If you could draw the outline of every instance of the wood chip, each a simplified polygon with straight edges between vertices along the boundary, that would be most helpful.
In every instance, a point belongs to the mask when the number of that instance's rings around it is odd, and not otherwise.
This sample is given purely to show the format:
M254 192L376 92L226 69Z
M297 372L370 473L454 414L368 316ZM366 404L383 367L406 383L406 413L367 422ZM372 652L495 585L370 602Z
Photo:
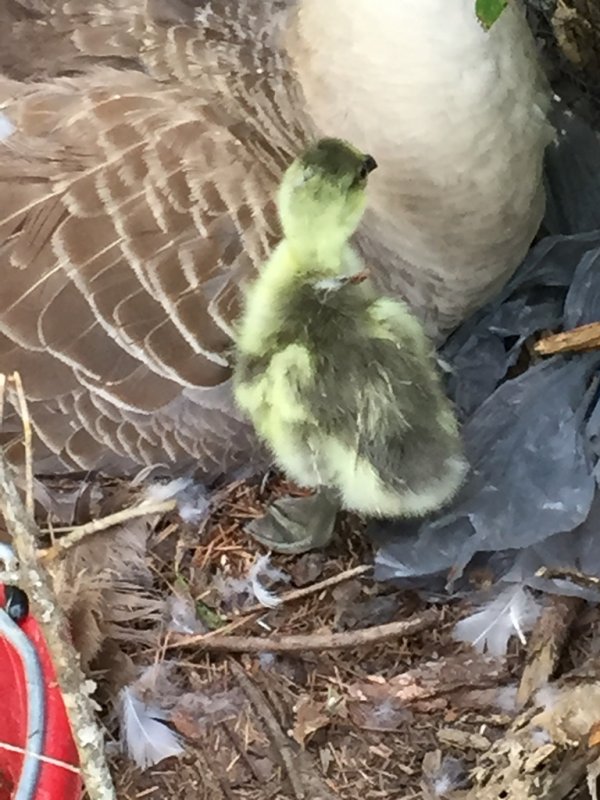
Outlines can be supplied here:
M534 346L536 352L543 355L549 355L571 351L585 351L600 348L600 322L595 322L566 331L545 337L539 340Z
M585 606L585 602L578 598L557 596L548 598L548 604L536 623L528 644L527 664L524 669L518 690L517 701L519 706L524 706L537 690L548 683L553 675L575 619Z
M456 748L463 751L474 750L485 752L491 747L491 741L486 737L480 734L469 732L454 728L441 728L437 733L438 740L442 743Z

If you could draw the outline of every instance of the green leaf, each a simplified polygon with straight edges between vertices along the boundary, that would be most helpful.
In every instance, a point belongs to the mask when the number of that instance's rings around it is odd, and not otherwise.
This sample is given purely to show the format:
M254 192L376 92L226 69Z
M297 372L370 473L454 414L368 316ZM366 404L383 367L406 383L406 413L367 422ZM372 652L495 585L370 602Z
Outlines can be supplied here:
M501 15L508 3L508 0L476 0L475 6L476 14L483 27L488 31Z
M227 619L212 609L201 600L196 599L194 604L197 617L211 630L215 630L223 626L227 623ZM179 591L183 594L190 595L189 582L182 574L177 574L174 583L174 589Z
M196 602L196 612L199 619L211 630L218 629L226 624L227 620L219 615L219 614L204 603L198 599Z

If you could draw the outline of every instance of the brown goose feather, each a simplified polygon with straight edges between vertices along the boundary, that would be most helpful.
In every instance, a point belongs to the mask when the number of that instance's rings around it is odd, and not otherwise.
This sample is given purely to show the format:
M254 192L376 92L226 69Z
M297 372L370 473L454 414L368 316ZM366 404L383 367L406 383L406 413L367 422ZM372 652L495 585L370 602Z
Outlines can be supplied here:
M1 164L0 212L4 277L0 326L0 363L23 374L39 440L47 446L38 455L56 454L65 467L127 472L144 463L198 464L210 475L249 448L245 430L219 387L228 377L229 322L236 315L238 280L263 258L277 235L271 189L292 150L276 152L273 143L231 109L208 104L205 92L199 100L185 84L167 85L142 72L95 65L80 74L32 84L2 81L0 89L6 111L16 128ZM145 21L147 50L138 54L163 72L173 64L185 71L183 38L178 49L168 52L160 47L172 30L132 12L132 4L113 4L109 20L124 36L113 46L103 32L97 43L126 50L128 30L120 26L119 11L132 29ZM254 222L249 203L264 214L259 236L249 235ZM83 27L74 30L80 47L99 31ZM17 420L8 417L4 429L5 440L18 430ZM56 457L37 461L37 470L55 469ZM68 3L69 11L77 21L77 3ZM240 187L250 202L239 204ZM171 60L158 63L158 52ZM199 35L197 27L182 33ZM91 7L81 5L86 18ZM226 177L218 165L227 164Z
M228 390L230 327L239 306L239 287L277 240L278 228L272 195L284 167L317 128L308 114L302 90L284 45L294 0L74 0L54 4L43 0L0 1L0 68L0 109L15 128L0 144L0 254L3 276L0 298L0 370L21 372L37 432L36 467L38 473L81 468L126 473L150 463L182 468L194 465L208 477L258 457L255 442L233 407ZM488 270L485 234L461 276L462 241L455 224L462 207L452 216L439 201L440 187L424 181L414 196L403 191L381 201L386 212L361 242L369 260L386 282L436 312L436 296L453 295L444 316L452 323L515 266L542 213L537 183L519 202L533 208L524 223L521 206L507 195L501 208L486 212L485 224L502 232L491 237L488 249L498 261ZM401 216L404 207L411 232L414 219L434 218L434 246L459 261L447 270L452 289L439 274L429 272L427 251L421 264L401 260L391 242L377 245L390 211ZM12 458L19 460L19 420L8 414L1 437ZM409 189L424 166L406 160ZM541 161L541 140L518 156ZM388 142L382 158L398 159ZM340 126L349 120L341 97ZM428 237L418 235L406 253ZM484 191L472 181L467 192ZM479 208L476 195L468 207ZM521 226L514 237L508 228Z

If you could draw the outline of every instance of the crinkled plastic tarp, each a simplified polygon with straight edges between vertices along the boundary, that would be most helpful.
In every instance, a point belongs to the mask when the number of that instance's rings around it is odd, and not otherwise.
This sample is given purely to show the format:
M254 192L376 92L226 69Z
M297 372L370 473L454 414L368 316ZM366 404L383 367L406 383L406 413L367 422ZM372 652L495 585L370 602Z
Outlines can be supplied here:
M518 368L527 339L546 330L558 330L600 320L600 140L585 124L568 114L557 112L558 143L549 152L547 172L548 209L544 227L553 234L538 242L500 296L457 330L441 351L441 357L453 368L447 386L460 414L472 474L450 509L422 523L373 523L369 530L377 546L376 577L423 589L438 598L470 590L470 576L483 568L492 580L519 581L538 589L599 599L600 593L579 588L567 581L550 581L535 576L539 567L572 568L600 577L600 501L596 493L600 476L600 351L533 359L526 371Z

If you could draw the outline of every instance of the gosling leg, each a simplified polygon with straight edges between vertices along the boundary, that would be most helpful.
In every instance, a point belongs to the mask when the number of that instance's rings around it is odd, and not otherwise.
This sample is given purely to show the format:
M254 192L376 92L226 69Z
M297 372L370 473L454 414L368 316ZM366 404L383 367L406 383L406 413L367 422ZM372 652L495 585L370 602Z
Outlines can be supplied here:
M332 539L339 505L332 493L322 488L313 495L305 497L283 497L271 504L264 517L253 521L246 526L246 531L255 539L273 551L286 554L298 554L326 546Z

